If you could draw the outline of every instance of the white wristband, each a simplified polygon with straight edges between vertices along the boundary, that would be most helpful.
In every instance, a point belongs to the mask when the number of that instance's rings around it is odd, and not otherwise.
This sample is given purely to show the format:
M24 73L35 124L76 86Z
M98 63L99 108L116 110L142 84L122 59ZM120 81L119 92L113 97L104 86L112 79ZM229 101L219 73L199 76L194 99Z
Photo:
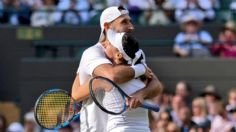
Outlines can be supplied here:
M138 64L130 66L134 69L135 73L135 78L136 78L144 74L145 74L146 70L146 67L142 64Z

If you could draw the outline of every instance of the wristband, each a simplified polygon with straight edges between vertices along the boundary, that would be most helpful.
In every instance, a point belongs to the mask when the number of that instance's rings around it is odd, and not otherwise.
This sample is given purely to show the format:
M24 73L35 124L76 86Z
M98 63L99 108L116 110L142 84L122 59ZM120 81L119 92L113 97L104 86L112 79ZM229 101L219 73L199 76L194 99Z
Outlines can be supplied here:
M146 67L142 64L138 64L130 66L134 69L135 74L135 78L136 78L144 74L145 74L146 70Z

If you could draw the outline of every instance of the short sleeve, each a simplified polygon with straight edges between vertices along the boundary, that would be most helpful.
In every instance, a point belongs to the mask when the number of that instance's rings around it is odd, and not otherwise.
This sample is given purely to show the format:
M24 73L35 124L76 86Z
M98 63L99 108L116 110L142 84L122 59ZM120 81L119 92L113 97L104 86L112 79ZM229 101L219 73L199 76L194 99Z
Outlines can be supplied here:
M213 40L211 36L208 32L204 31L202 31L200 35L202 41L209 42L207 43L212 43Z
M80 66L85 67L83 68L87 74L92 75L95 68L100 65L103 64L112 64L110 60L106 58L105 54L102 48L103 47L96 46L95 44L95 46L88 48L90 49L85 50L83 54L81 59ZM80 67L79 67L77 72L77 74L80 69Z
M184 33L181 33L177 34L177 35L175 39L175 43L178 45L182 43L184 43L185 39L184 37Z

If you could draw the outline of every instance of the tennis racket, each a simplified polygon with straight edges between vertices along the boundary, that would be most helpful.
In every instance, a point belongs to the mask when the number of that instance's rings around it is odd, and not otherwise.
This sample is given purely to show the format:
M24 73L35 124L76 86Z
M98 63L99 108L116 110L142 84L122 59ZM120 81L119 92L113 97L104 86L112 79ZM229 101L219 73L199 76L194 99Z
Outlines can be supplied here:
M130 98L119 86L112 81L107 78L101 76L97 76L93 78L92 78L89 83L90 95L93 100L98 107L103 111L109 114L116 115L122 114L128 108L126 104L126 98ZM140 107L151 110L157 112L160 110L159 106L153 103L147 102L149 101L144 101Z
M48 129L59 129L64 127L68 125L72 121L79 118L79 111L81 107L81 104L79 104L71 98L70 94L66 91L61 89L50 89L41 94L39 98L37 100L35 104L34 112L35 118L38 124L42 127Z

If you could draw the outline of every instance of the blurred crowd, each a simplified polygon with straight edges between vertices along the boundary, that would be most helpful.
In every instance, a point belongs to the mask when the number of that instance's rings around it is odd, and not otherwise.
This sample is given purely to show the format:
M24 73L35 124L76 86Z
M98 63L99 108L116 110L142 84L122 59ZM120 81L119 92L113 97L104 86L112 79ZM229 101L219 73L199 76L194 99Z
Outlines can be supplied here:
M94 21L98 23L100 14L103 9L110 6L117 6L122 5L128 9L132 18L133 22L146 25L166 25L172 23L177 23L182 21L184 15L188 13L196 15L198 19L200 19L205 22L214 21L217 16L220 16L220 19L224 20L228 20L233 18L236 7L236 3L234 0L227 4L226 8L220 5L225 5L229 0L0 0L0 23L4 24L17 25L47 26L53 25L64 24L73 25L94 23ZM226 13L224 15L217 15L217 11L222 10Z
M149 25L167 25L173 23L180 24L181 31L176 36L174 40L175 41L173 49L174 54L179 57L208 57L217 56L225 58L236 58L236 29L234 16L236 16L236 0L0 0L0 24L21 25L30 25L36 27L58 25L88 25L93 23L98 24L99 22L100 14L103 9L109 6L113 6L122 5L128 9L131 17L134 24ZM203 25L209 22L215 21L217 16L221 18L225 24L222 28L218 36L213 39L212 35L209 32L202 29ZM223 10L223 14L217 14L217 11L221 10L222 6L228 1L228 3L226 11Z
M189 83L185 81L180 81L176 83L175 88L164 88L164 91L159 95L153 98L152 101L160 105L160 112L155 112L149 111L150 128L152 132L236 132L236 87L229 90L227 96L219 96L223 94L218 94L216 87L213 85L207 85L201 92L196 93ZM57 130L47 130L40 127L36 122L33 111L28 111L24 116L23 125L19 122L13 122L7 125L6 118L2 115L0 115L0 132L79 132L80 127L80 123L79 119L74 120L70 125L64 128Z
M236 56L236 26L234 21L230 21L226 22L224 26L222 26L220 33L219 33L217 38L213 40L212 36L209 32L202 29L201 28L203 24L202 20L198 19L196 16L188 14L184 16L180 25L181 25L181 29L182 31L177 34L174 41L175 41L174 48L173 46L173 51L177 56L182 57L205 57L218 56L222 58L235 58Z
M161 96L158 96L153 100L159 104L160 104L161 108L160 112L156 113L157 112L150 112L150 125L152 132L236 132L236 88L232 88L228 93L228 97L227 101L223 101L221 96L216 92L216 88L212 85L208 85L199 95L192 96L195 94L192 90L190 85L185 81L181 81L176 84L174 93L169 92L168 89L165 89Z

